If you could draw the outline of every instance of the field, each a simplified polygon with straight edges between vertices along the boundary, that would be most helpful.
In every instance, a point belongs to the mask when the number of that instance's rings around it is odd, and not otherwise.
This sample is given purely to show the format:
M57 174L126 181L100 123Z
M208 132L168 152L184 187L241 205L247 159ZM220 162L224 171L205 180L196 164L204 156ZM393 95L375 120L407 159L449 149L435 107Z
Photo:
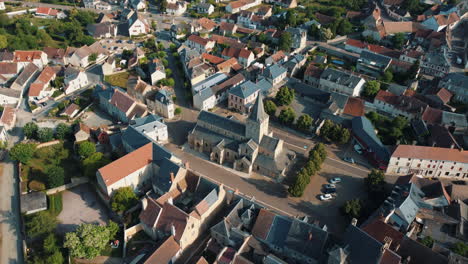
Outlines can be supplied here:
M117 86L126 89L127 85L127 82L129 77L129 73L127 72L123 72L121 73L114 74L112 75L108 75L104 77L104 80L108 83L114 86Z

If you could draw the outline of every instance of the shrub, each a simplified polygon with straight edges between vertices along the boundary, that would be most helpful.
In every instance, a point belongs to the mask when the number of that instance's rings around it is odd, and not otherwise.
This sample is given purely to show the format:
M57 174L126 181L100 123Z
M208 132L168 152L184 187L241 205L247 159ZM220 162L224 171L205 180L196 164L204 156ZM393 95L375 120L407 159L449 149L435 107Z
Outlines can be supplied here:
M265 105L264 103L264 108L265 112L269 115L275 115L277 108L276 104L271 100L266 100Z
M57 222L56 218L53 216L47 211L41 211L31 216L30 218L28 217L25 222L26 232L28 236L32 238L44 235L45 234L50 233L56 228Z
M13 160L18 161L26 165L33 156L36 150L36 145L29 143L19 143L21 144L17 144L12 147L9 153L10 158Z
M360 199L358 199L357 198L345 202L345 203L342 208L342 210L343 214L344 214L351 218L359 218L360 216L362 207Z
M275 97L275 99L280 106L286 105L290 105L291 103L294 99L295 95L294 90L287 87L288 86L284 86L280 88Z
M136 205L138 203L138 199L131 187L123 187L116 190L116 191L111 200L111 206L113 211L118 212L124 212Z
M284 109L283 109L278 117L279 121L284 124L287 125L292 125L295 119L296 115L293 109L289 107Z
M180 115L182 113L182 109L179 107L177 107L174 112L176 116L177 115Z
M47 176L47 182L48 188L54 188L59 186L64 185L64 176L65 178L64 170L63 168L56 166L50 166L46 168L45 173Z
M46 188L45 184L41 182L36 180L33 180L29 182L29 189L32 190L37 191L41 191L46 190Z
M96 148L94 144L88 141L86 141L81 143L80 143L78 147L78 153L80 157L85 158L89 157L96 152Z
M53 140L53 137L54 133L52 128L40 128L37 133L37 137L40 142L48 142Z

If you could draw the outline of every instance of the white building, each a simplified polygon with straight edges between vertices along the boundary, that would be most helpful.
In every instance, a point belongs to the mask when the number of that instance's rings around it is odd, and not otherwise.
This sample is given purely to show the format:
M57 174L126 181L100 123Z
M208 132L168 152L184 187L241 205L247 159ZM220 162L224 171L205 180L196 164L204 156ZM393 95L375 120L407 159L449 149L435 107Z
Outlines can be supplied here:
M214 11L214 6L212 4L208 3L201 3L197 5L197 12L201 14L207 14L209 15L213 13Z
M150 27L147 20L137 12L134 12L131 16L128 21L128 32L130 37L144 34L148 34L150 31Z
M3 0L1 0L0 3L0 10L5 10L6 8Z
M216 42L212 40L203 38L197 35L191 35L184 44L190 48L196 50L200 53L207 52L211 51L215 45Z
M167 7L166 8L166 12L171 15L176 16L180 16L184 14L187 9L187 2L183 1L172 2L172 3L168 1Z
M227 12L232 14L240 12L240 11L249 9L256 6L260 5L263 2L260 0L238 0L236 1L231 2L226 6L226 10Z
M462 179L467 179L468 175L468 151L446 148L432 147L409 145L399 145L391 156L386 173L391 174L404 175L412 173L426 177L442 177Z
M18 63L20 68L22 69L23 68L30 63L32 63L38 67L41 71L44 67L44 66L48 64L48 58L46 53L45 52L36 50L37 51L22 51L18 50L14 52L14 57L13 62L14 62Z
M159 81L166 78L165 68L161 61L158 59L154 59L153 61L148 64L149 72L151 79L151 84L154 85Z
M323 72L320 78L319 84L319 88L326 91L335 92L355 96L355 97L359 96L362 90L365 83L364 79L356 75L338 70L337 69L327 68Z
M65 94L69 94L84 87L88 85L89 83L87 75L84 71L76 69L72 67L68 67L65 71L64 78L65 90L64 88Z
M164 117L165 118L172 119L174 116L175 109L175 105L171 97L171 95L167 90L163 89L162 89L153 95L155 96L149 96L146 100L147 105L149 110L150 110L155 113Z

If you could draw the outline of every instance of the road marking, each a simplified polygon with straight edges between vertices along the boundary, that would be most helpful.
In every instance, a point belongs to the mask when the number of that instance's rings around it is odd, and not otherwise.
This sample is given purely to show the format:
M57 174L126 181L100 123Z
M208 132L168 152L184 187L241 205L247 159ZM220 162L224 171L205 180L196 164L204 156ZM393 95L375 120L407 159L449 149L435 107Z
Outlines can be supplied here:
M326 158L342 164L348 166L362 171L367 173L370 171L365 169L364 169L354 166L351 165L347 163L333 158L328 157Z

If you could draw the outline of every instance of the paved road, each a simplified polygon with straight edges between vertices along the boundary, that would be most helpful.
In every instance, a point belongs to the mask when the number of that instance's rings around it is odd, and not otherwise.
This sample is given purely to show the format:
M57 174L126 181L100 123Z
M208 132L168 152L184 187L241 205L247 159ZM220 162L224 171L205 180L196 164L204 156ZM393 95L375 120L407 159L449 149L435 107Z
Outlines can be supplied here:
M22 238L20 218L19 191L19 178L15 163L8 158L2 163L3 167L3 172L0 176L0 192L2 195L0 201L0 264L7 264L24 263L24 258L22 250ZM17 113L17 121L16 126L9 134L10 146L19 142L23 136L21 127L32 120L32 114L24 110L24 103L22 103L20 108Z

